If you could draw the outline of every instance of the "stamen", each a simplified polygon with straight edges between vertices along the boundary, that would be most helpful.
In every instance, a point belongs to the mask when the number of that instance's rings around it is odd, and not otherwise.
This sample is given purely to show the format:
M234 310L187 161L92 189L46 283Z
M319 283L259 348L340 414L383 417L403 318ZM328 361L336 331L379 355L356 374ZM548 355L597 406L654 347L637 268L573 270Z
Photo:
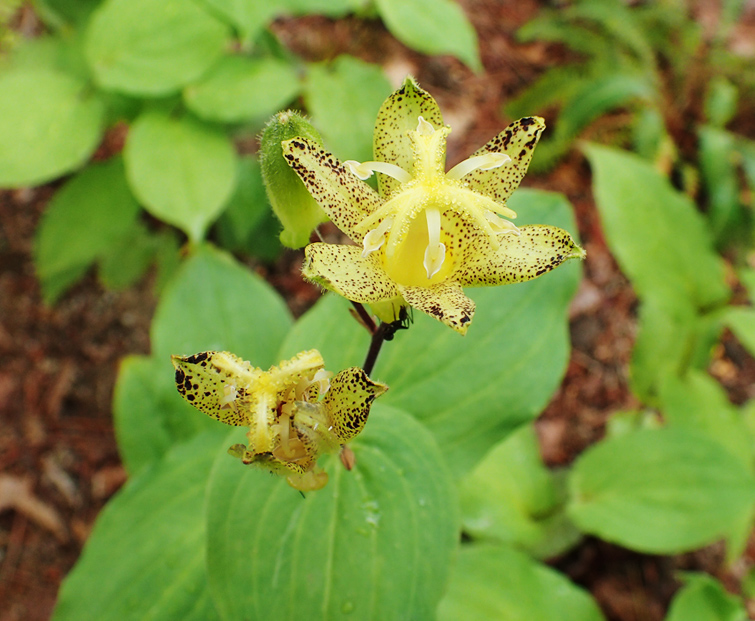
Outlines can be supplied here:
M520 237L521 231L512 222L503 219L491 211L487 211L485 214L486 219L490 222L492 229L497 233L505 234L508 233L513 233Z
M427 272L428 279L431 279L441 268L445 260L446 248L444 244L440 242L441 222L441 215L438 209L430 208L425 210L428 229L428 245L425 252L423 264Z
M421 116L418 116L418 124L417 131L419 135L425 136L429 136L433 134L435 130L434 127Z
M511 162L511 158L507 154L496 152L490 152L484 154L466 159L452 168L445 176L449 179L459 180L467 174L475 170L490 170Z
M372 176L374 171L380 172L389 176L395 179L401 183L408 183L412 178L410 174L398 166L390 163L374 161L368 161L360 163L353 160L348 160L343 163L354 175L363 180L365 180Z
M390 228L393 222L393 217L388 216L374 229L369 231L365 236L363 240L363 248L362 257L367 257L370 253L379 249L385 241L385 234Z

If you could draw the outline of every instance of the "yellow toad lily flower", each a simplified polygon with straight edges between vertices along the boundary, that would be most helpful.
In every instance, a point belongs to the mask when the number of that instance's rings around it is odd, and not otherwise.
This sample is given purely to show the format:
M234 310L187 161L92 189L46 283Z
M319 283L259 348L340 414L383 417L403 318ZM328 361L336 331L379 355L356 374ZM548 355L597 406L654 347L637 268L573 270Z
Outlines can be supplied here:
M545 123L540 117L527 117L513 123L466 160L445 173L446 138L451 129L443 125L440 109L433 98L408 77L401 88L391 95L379 110L374 136L374 162L341 161L311 141L299 137L282 143L285 158L329 217L357 246L318 243L307 245L303 276L353 301L371 304L383 321L396 319L401 306L409 305L432 316L464 335L473 317L475 305L463 292L462 286L487 286L519 282L535 278L572 258L584 258L584 252L564 229L540 225L517 227L507 219L517 217L505 204L524 176ZM379 193L362 181L377 171ZM388 319L375 304L390 302Z
M234 445L228 451L246 464L251 464L275 473L284 474L292 487L304 491L320 489L327 483L327 473L315 467L320 454L337 450L361 432L365 424L373 401L387 390L387 386L371 380L362 368L354 367L346 369L333 376L325 371L322 357L317 350L308 350L265 371L228 352L209 351L187 356L172 356L178 392L192 405L210 417L230 425L248 427L248 446Z

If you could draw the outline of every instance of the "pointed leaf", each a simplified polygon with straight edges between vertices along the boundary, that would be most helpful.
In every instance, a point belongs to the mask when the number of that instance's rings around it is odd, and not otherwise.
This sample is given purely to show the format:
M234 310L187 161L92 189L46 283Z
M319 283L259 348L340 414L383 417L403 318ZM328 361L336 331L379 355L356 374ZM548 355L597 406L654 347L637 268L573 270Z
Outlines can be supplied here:
M712 250L712 239L703 219L689 198L674 190L665 178L648 163L631 154L612 148L590 145L586 149L594 174L593 187L607 240L622 269L627 275L641 297L663 297L672 301L676 298L689 300L699 308L720 304L728 298L729 291L724 281L723 262Z
M375 404L364 432L352 443L357 465L347 472L335 455L321 461L330 475L326 487L303 498L282 479L244 466L227 455L218 456L208 490L208 568L211 590L223 619L338 620L430 619L441 596L458 531L452 483L431 435L407 414Z
M128 178L133 191L149 212L156 217L180 228L196 243L202 240L209 224L216 218L231 195L235 186L236 158L233 145L225 134L187 117L173 118L158 112L149 112L140 116L131 128L124 152Z
M480 61L476 33L460 5L450 0L376 0L376 5L381 17L392 34L409 47L428 55L451 54L463 61L466 65L475 71L480 71L482 66Z

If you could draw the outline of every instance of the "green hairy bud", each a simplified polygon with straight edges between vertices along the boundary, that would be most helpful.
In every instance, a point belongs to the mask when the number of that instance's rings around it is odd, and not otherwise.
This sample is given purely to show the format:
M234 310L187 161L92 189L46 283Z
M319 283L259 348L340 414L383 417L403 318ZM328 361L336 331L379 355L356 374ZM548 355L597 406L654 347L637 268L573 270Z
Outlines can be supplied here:
M327 216L308 191L294 170L289 166L284 158L281 142L301 136L322 145L322 140L316 129L299 113L289 110L276 114L262 132L260 156L261 172L268 196L274 211L284 228L280 235L281 243L290 248L299 248L308 244L311 234L317 225L328 220Z

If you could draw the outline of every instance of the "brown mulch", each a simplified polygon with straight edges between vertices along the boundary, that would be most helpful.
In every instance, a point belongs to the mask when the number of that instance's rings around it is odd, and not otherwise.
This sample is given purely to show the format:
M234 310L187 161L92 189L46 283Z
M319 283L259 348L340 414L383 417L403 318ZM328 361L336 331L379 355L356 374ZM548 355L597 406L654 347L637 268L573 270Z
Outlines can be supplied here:
M125 480L114 439L111 412L112 390L120 359L127 354L149 352L148 328L156 302L151 277L123 292L106 291L91 273L50 309L43 305L32 262L34 230L55 187L37 189L0 192L0 543L0 621L42 621L49 618L61 580L74 564L101 508ZM378 21L352 18L337 21L316 17L277 21L273 29L285 45L308 60L325 60L346 52L383 65L394 82L411 72L438 100L454 130L449 139L449 165L457 162L508 124L501 105L564 54L557 46L516 43L514 32L539 11L540 1L464 0L464 6L480 37L485 74L476 75L450 57L428 58L411 51L389 36ZM588 253L584 279L572 305L570 320L573 350L563 384L537 423L544 458L551 467L568 465L585 448L602 437L610 413L638 406L627 387L627 371L636 330L636 296L606 247L591 194L589 171L581 155L573 154L546 176L525 179L525 185L564 192L575 207L579 231ZM683 568L710 571L736 592L746 567L755 563L755 549L749 549L744 561L726 570L721 545L678 557L656 557L638 554L590 538L553 564L591 592L611 621L660 621L677 586L673 572ZM716 354L716 362L733 397L742 396L755 377L755 362L729 337ZM276 265L262 267L299 315L315 294L303 292L296 259L287 253Z

